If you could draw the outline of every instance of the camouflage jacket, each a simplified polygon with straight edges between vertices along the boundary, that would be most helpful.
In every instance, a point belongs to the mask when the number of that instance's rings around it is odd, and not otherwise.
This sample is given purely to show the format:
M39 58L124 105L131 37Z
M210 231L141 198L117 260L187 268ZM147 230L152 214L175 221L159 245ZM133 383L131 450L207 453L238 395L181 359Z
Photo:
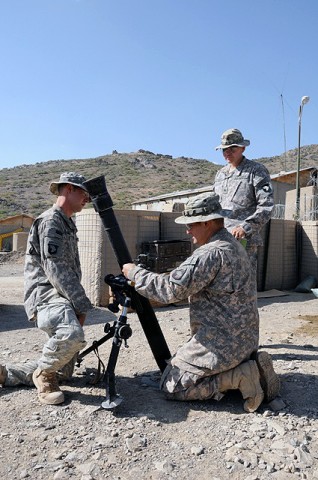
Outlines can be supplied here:
M259 320L254 285L251 277L249 261L246 252L242 246L224 227L212 237L208 243L196 249L192 255L178 267L168 274L155 274L137 266L129 272L130 279L134 281L136 290L146 297L164 303L172 303L189 297L189 304L191 339L178 350L174 359L174 364L192 372L197 373L197 367L205 369L211 374L227 370L237 365L249 357L253 350L257 349L259 336Z
M92 306L81 284L81 271L77 243L77 229L72 219L68 218L59 207L55 206L41 214L34 222L29 233L27 248L24 274L25 282L24 303L29 320L35 317L37 305L54 301L70 301L76 313L86 313Z
M228 164L216 173L213 189L219 196L222 209L232 210L229 218L225 219L225 226L231 232L235 226L240 225L244 229L249 245L262 245L262 238L260 234L262 227L269 221L274 204L272 187L269 173L264 165L244 158L238 167L230 172Z

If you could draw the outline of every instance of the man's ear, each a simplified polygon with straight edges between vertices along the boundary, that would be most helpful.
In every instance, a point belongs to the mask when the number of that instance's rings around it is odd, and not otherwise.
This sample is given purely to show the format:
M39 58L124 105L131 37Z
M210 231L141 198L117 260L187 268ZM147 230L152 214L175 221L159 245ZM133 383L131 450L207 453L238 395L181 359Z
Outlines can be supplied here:
M73 185L69 184L66 185L67 189L67 192L70 193L73 191Z

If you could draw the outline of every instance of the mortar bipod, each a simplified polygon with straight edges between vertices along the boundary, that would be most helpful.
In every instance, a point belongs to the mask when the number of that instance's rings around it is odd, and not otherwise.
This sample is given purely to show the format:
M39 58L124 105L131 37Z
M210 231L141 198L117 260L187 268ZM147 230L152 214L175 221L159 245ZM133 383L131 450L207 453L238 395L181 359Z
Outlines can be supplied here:
M123 399L116 391L115 369L122 341L124 341L125 347L128 348L127 340L132 336L132 331L129 324L127 324L127 312L131 305L131 298L126 296L120 316L114 323L114 332L111 350L108 363L105 374L106 397L101 406L105 409L113 409L120 405Z

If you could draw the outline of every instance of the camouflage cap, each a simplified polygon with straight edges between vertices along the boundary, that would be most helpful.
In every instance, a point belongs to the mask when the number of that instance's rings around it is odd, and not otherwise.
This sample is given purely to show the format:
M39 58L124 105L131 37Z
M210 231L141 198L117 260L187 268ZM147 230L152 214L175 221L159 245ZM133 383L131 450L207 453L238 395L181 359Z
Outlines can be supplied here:
M215 147L216 150L220 149L224 149L228 148L232 146L237 146L244 147L250 145L250 141L244 138L242 134L238 129L233 128L227 130L222 134L221 139L221 143L219 146Z
M60 175L59 179L60 180L51 182L50 186L50 190L53 194L58 195L58 185L63 184L70 184L80 188L86 191L87 193L87 188L82 184L86 181L85 177L80 174L73 172L65 172Z
M219 200L219 196L213 192L205 193L189 199L186 205L182 216L175 219L175 223L182 224L188 224L207 221L220 218L227 216L228 212L222 209Z

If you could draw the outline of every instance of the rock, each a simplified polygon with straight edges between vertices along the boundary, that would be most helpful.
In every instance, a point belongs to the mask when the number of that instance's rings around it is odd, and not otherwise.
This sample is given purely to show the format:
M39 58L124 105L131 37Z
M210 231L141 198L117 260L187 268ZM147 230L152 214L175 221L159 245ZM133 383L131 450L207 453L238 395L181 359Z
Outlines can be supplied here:
M202 446L192 446L191 449L191 453L194 455L198 456L203 454L204 452L204 447Z
M172 473L174 469L174 465L171 463L167 461L162 461L160 462L155 462L154 466L155 466L156 469L167 474Z
M135 435L131 438L126 439L126 446L129 452L137 452L146 447L147 443L147 442L146 438L138 436L139 435Z
M286 404L285 403L281 397L277 397L271 401L268 405L271 409L274 412L278 412L283 409L286 408Z

